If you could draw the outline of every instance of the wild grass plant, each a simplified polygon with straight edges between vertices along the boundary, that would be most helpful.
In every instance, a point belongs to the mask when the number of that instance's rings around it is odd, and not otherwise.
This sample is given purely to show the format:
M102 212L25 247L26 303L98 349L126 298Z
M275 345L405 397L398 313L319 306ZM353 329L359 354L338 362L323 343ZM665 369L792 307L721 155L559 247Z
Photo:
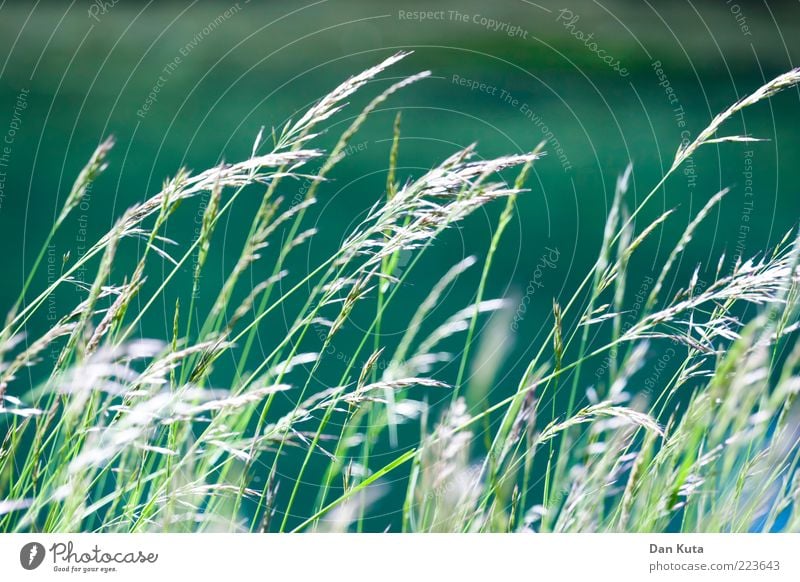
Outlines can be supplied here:
M724 201L726 192L711 193L662 264L634 322L625 318L626 284L631 260L670 219L670 210L642 227L637 217L670 177L705 144L755 138L720 133L730 116L800 82L800 69L781 75L717 116L695 140L681 144L669 170L632 209L626 197L632 168L621 173L595 264L567 301L553 303L549 333L508 396L492 403L488 396L498 379L496 355L484 345L511 333L510 300L485 296L493 261L531 169L546 152L541 144L530 152L491 159L476 158L474 145L461 150L415 179L399 175L400 117L396 119L385 191L330 256L300 273L288 271L289 258L317 234L307 220L319 188L370 114L397 91L428 76L425 72L391 84L351 120L330 152L315 147L329 120L381 73L407 55L400 53L349 79L270 137L259 133L248 159L195 173L182 169L157 193L132 207L80 257L64 257L61 271L37 291L37 274L51 242L108 164L114 141L101 143L76 181L0 333L0 532L270 531L540 532L593 531L800 531L800 452L796 396L800 385L798 328L798 240L791 232L772 250L723 270L721 259L712 280L700 283L699 270L675 292L673 272L706 217ZM397 304L418 261L442 233L485 205L505 204L482 265L468 256L433 282L399 340L382 336L382 320ZM222 284L209 287L202 274L219 239L217 229L240 197L256 191L261 198L239 257ZM354 312L372 312L335 386L321 386L316 374L336 357L335 338L353 325ZM468 269L481 269L472 304L449 306L451 315L431 331L423 323L440 312L443 297ZM172 241L165 232L184 201L204 199L200 233L191 241ZM25 334L64 288L79 286L83 298L35 338ZM142 340L142 322L170 297L171 336ZM668 348L671 373L643 391L642 369ZM442 364L457 364L457 382L449 385L436 376ZM278 311L290 315L285 331L267 325ZM587 375L600 361L608 372L599 381ZM299 179L311 184L302 196L290 199ZM191 271L191 293L177 286L186 271ZM214 298L209 307L196 299L200 291ZM488 331L478 334L478 321L489 317ZM137 259L129 265L130 245L138 245ZM445 350L456 338L462 347L458 353ZM93 273L86 283L76 274Z

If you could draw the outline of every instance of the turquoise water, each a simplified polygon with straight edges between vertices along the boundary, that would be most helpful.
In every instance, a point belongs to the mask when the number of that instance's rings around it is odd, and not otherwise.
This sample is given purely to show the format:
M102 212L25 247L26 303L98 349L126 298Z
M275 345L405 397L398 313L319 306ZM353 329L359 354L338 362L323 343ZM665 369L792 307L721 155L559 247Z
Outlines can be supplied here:
M485 296L508 297L518 305L514 343L490 399L506 395L549 330L553 299L565 302L594 260L617 177L631 160L634 165L630 206L647 194L668 166L680 141L702 129L714 114L790 66L793 47L784 45L799 24L779 17L749 6L745 23L721 3L700 4L694 14L684 9L577 3L565 15L560 5L537 6L520 2L443 4L426 20L415 14L425 6L331 1L304 8L288 3L123 3L91 11L58 3L4 5L0 11L0 44L5 61L0 76L0 128L8 148L2 152L0 224L6 245L0 306L10 306L74 178L100 139L113 133L117 142L107 170L57 239L36 282L44 285L66 252L79 255L128 206L154 192L181 165L197 170L246 157L259 127L280 127L343 79L403 47L416 52L353 101L329 126L334 137L370 97L399 76L430 68L434 76L391 98L366 124L349 154L318 193L320 203L312 218L320 234L288 264L290 271L301 272L320 260L383 193L395 112L403 109L399 175L416 177L456 150L477 141L479 155L487 157L530 150L543 139L547 155L537 166L495 260ZM800 205L794 186L800 134L797 129L798 93L784 94L730 121L725 133L747 133L770 141L707 147L660 190L636 222L641 227L668 208L677 208L663 232L648 242L631 267L629 303L649 282L656 259L663 260L690 219L712 194L726 186L732 189L719 211L712 214L676 270L676 282L685 281L699 263L713 272L723 251L728 269L737 258L762 251L796 225ZM449 267L469 254L484 258L502 204L493 204L452 229L426 253L405 285L402 301L384 322L387 343L397 340L414 308ZM236 259L259 194L255 191L235 208L219 233L204 281L211 289ZM170 332L174 298L189 292L190 266L173 290L143 322L141 335L163 337ZM471 302L480 270L473 268L435 310L430 327ZM185 243L196 236L196 203L168 228L170 236ZM284 313L264 324L260 338L264 351L285 326ZM336 340L344 363L360 337L356 328ZM52 309L63 310L77 302L79 293L65 290ZM336 381L342 369L331 366L320 371L319 386ZM303 182L285 182L280 193L290 200L304 187ZM31 335L47 326L45 314L31 325ZM119 266L135 260L137 248L129 247ZM456 364L441 369L442 379L454 379ZM355 313L356 324L369 325L370 313ZM259 269L270 272L269 250ZM597 376L586 383L603 381L600 361ZM200 307L212 299L201 291Z

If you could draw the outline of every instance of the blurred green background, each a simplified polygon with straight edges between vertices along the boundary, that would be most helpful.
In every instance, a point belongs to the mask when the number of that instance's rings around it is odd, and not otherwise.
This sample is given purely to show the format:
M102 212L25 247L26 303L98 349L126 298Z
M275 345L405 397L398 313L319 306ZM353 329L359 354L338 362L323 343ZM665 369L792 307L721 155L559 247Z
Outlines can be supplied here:
M497 385L502 392L512 386L548 330L553 298L566 301L594 261L618 174L634 162L630 206L645 196L668 167L683 136L697 134L717 112L798 62L800 15L797 2L675 2L603 1L389 2L341 0L310 2L65 2L4 2L0 3L0 130L7 146L0 193L0 227L5 245L0 306L8 310L74 179L98 142L111 133L118 140L108 169L57 241L53 255L79 254L131 204L153 194L182 165L199 171L220 161L244 160L260 127L280 127L344 79L402 48L415 53L380 79L330 124L334 136L372 95L398 77L430 68L434 76L390 98L354 140L357 146L319 191L315 224L321 233L288 266L296 273L317 262L383 193L394 115L403 108L400 177L419 175L455 150L477 141L481 157L528 151L545 138L547 157L538 165L498 254L485 295L519 300L534 287ZM709 146L661 190L638 220L641 226L670 206L679 208L662 234L650 241L632 267L631 298L670 250L690 218L719 188L733 188L722 207L710 217L676 271L678 287L701 262L713 273L722 252L729 270L738 255L750 256L779 241L798 219L797 170L800 136L798 92L788 92L733 119L724 130L769 139L764 143ZM384 325L388 344L402 331L409 315L447 268L468 254L483 257L503 203L492 205L449 232L428 252ZM244 197L219 231L203 284L213 288L236 259L259 197ZM175 296L189 292L190 265L183 281L143 323L142 336L164 338L170 333ZM437 322L471 302L480 270L473 268L443 301L431 320ZM170 228L169 235L186 245L195 235L196 206ZM280 317L261 326L260 339L267 351L284 328ZM345 359L359 333L357 329L336 342ZM285 181L280 193L290 200L304 184ZM337 379L339 370L323 369L320 383ZM61 311L74 306L80 295L64 296ZM31 335L48 324L44 316L31 324ZM542 270L542 256L558 258ZM271 272L268 254L258 268ZM453 365L441 371L445 380L455 372ZM156 101L147 97L158 86ZM46 283L46 269L36 283Z

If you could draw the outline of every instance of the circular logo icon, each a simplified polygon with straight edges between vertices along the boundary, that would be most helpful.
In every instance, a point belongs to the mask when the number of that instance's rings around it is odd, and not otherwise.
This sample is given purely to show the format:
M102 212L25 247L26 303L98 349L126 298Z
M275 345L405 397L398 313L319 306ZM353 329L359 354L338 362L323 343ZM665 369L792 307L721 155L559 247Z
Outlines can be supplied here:
M20 552L20 562L23 568L27 570L33 570L39 567L42 563L45 557L45 549L43 545L37 542L30 542L23 546Z

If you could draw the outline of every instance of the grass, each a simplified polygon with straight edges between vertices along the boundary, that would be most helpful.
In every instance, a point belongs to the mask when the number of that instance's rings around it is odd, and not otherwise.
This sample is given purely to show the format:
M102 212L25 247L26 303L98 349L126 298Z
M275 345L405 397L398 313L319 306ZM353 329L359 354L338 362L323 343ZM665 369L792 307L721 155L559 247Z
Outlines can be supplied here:
M398 176L401 119L396 118L385 192L330 256L299 274L286 272L289 257L317 233L306 224L318 189L369 115L396 92L428 76L425 72L392 84L354 117L330 153L313 147L327 122L344 108L348 98L406 55L400 53L346 81L270 138L258 134L250 158L197 173L181 170L153 196L132 207L78 259L64 258L62 271L41 290L32 291L49 245L106 165L114 142L103 142L79 176L0 333L0 531L406 531L410 532L623 531L800 531L800 452L796 396L800 386L798 329L798 241L790 232L773 250L723 270L723 260L709 283L695 275L667 298L675 267L706 217L724 201L725 191L710 196L668 255L634 320L625 310L630 262L671 217L669 210L641 229L636 219L665 181L706 144L755 138L719 134L728 117L800 82L800 69L781 75L717 116L695 140L681 144L668 172L633 209L625 199L632 168L622 172L596 263L566 302L553 304L552 327L520 379L506 397L491 403L499 363L491 348L510 333L511 301L485 297L493 260L533 165L546 153L540 144L529 153L477 160L471 145L415 179ZM407 290L406 282L437 236L481 207L505 203L483 264L473 304L449 306L452 314L430 332L424 323L476 259L463 259L432 285L398 341L382 336L382 321ZM257 190L262 198L239 257L220 286L207 286L202 275L218 238L216 230L238 199ZM371 313L335 386L320 386L317 374L335 358L334 338L353 330L355 313ZM189 199L204 200L199 236L190 241L170 241L165 230ZM80 286L83 299L34 339L24 333L43 316L52 298L71 286ZM175 296L172 337L140 339L144 318ZM454 386L437 379L437 370L449 362L459 369ZM295 179L311 181L304 196L286 201ZM667 355L670 362L654 381L646 364ZM275 335L270 323L280 309L288 328ZM268 340L255 364L251 356L259 333ZM608 371L602 379L587 379L600 362ZM200 291L215 298L208 308L195 299ZM141 249L134 264L125 263L132 245ZM487 331L478 335L478 319L491 317ZM180 276L191 271L191 295ZM92 272L93 280L83 285L79 272ZM458 355L443 349L460 341Z

